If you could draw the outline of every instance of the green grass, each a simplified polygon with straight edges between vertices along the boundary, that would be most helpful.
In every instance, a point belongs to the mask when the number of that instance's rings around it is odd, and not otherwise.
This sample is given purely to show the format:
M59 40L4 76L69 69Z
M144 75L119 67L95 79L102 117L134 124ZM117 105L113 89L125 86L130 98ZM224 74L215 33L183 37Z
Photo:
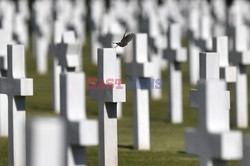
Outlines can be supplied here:
M133 142L132 99L132 90L127 90L127 102L123 104L123 117L118 122L119 165L125 165L123 166L132 165L145 166L149 165L154 166L166 165L175 166L181 165L189 166L198 165L197 157L186 154L184 148L185 143L184 136L185 127L193 127L197 126L197 111L189 106L190 89L192 88L189 83L188 76L188 67L187 63L182 64L183 78L183 92L184 114L184 123L180 125L174 125L169 122L167 113L168 109L167 82L166 78L167 76L166 72L162 72L163 80L163 96L161 100L155 101L150 100L150 122L151 144L151 151L141 151L133 150ZM49 115L56 116L52 110L52 91L51 58L49 63L50 71L47 75L41 76L37 75L35 68L35 62L31 54L31 50L29 49L26 56L27 62L27 73L29 77L34 79L34 96L26 98L26 109L28 118L38 115ZM87 43L84 47L83 52L84 69L87 77L97 77L97 66L92 65L89 51L90 47ZM98 147L89 147L87 150L87 165L98 165ZM3 166L7 165L7 138L0 138L0 165ZM97 118L97 103L90 100L87 93L87 112L89 118ZM238 165L237 162L230 162L230 165ZM123 72L123 77L126 77ZM247 132L248 130L243 131Z

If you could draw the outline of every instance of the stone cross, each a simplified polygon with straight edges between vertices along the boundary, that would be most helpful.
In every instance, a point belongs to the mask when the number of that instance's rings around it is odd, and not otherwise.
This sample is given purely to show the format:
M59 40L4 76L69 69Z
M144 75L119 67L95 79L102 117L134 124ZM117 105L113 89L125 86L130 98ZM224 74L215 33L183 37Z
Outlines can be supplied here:
M71 19L69 21L71 26L73 26L76 33L77 38L81 44L82 46L85 43L86 39L86 33L85 35L86 27L86 22L84 17L86 17L87 9L85 5L86 4L85 0L79 0L72 2L72 4L73 12L69 11L71 14Z
M193 34L196 39L194 39L194 41L195 45L190 46L193 48L190 51L190 66L191 64L190 69L191 75L190 80L192 84L197 84L197 83L199 79L199 53L200 51L204 51L211 50L212 48L212 31L211 24L212 26L210 15L203 14L202 16L197 16L195 17L199 17L199 29L198 38L196 35L198 34Z
M225 80L228 83L235 83L236 81L236 67L234 66L229 66L229 61L228 44L228 37L224 36L219 36L221 37L214 37L213 40L213 52L217 52L219 56L220 75L220 78Z
M200 53L200 80L198 83L198 89L192 89L190 94L191 102L191 107L198 108L199 110L199 121L197 129L191 128L186 129L185 140L186 138L186 143L185 148L187 153L197 155L199 156L200 165L208 166L219 165L226 165L226 160L239 160L242 156L242 136L241 132L237 131L231 131L230 128L229 110L230 108L230 96L229 91L226 90L226 84L224 80L220 80L219 67L219 57L218 53L211 52L209 53Z
M164 21L164 24L168 24L167 20L159 20L161 19L158 15L157 10L155 10L157 5L154 1L145 1L142 5L143 10L145 10L145 15L142 17L142 21L144 25L142 25L145 32L149 33L149 50L150 60L155 64L154 67L154 73L151 79L151 81L159 81L162 79L161 76L161 71L164 65L164 69L166 68L167 64L168 63L164 64L162 62L166 62L163 58L162 54L164 49L166 49L167 45L166 35L162 33L161 28L163 27L158 25L160 25L161 21ZM159 88L150 88L150 97L155 100L159 100L162 96L162 89L159 85ZM155 8L154 10L151 9Z
M148 61L148 45L147 34L136 34L133 40L133 62L126 64L126 73L133 78L133 109L134 141L134 148L141 150L150 150L150 131L149 110L149 88L145 85L145 81L148 82L153 75L153 70L154 66L153 63Z
M11 44L14 42L11 42L11 38L5 30L1 29L0 32L0 36L2 36L2 40L0 42L0 75L2 76L6 76L7 66L7 44ZM8 100L6 95L2 94L0 94L0 131L0 136L8 137Z
M99 127L99 165L103 165L107 166L111 165L114 166L118 165L118 158L117 125L117 102L126 102L126 88L124 84L116 84L117 69L116 51L114 48L106 48L102 49L98 49L98 84L92 84L90 88L90 98L98 101Z
M157 100L161 99L162 97L162 84L161 69L161 65L158 64L161 64L162 60L162 56L159 54L155 54L151 56L151 60L153 64L154 62L154 72L153 76L151 80L152 81L158 84L155 84L154 88L150 88L150 94L152 99ZM158 50L159 52L163 52L162 50Z
M182 91L182 75L180 65L181 62L183 62L187 61L187 53L186 49L181 47L181 28L179 24L172 24L170 27L168 36L168 47L164 52L164 58L168 60L169 64L168 65L168 75L169 87L168 85L169 93L169 109L170 121L173 123L182 123L183 119L183 112Z
M66 151L66 141L67 137L66 132L66 126L64 121L58 118L50 117L38 117L32 119L28 121L27 128L27 165L30 166L66 166L66 157L65 159Z
M85 74L82 72L62 72L60 75L60 94L61 94L60 98L61 104L60 106L61 110L60 114L67 122L68 143L67 144L67 160L68 166L84 165L87 163L86 158L86 146L93 146L98 145L98 122L95 120L88 120L86 116L85 103Z
M59 60L63 58L65 57L63 56L61 56L60 51L59 51L63 44L61 43L64 42L64 44L74 43L76 42L75 35L73 31L69 31L63 32L63 29L59 28L59 25L62 25L60 21L56 21L55 24L55 29L57 29L57 31L55 33L54 44L51 48L53 59L53 103L54 109L58 114L60 111L60 74L62 70L62 68L59 63ZM64 54L66 53L61 53Z
M187 32L189 53L189 79L191 84L195 85L199 79L199 49L196 45L195 42L199 37L199 13L198 6L194 7L189 11L188 28Z
M8 45L7 49L8 59L8 64L7 77L0 77L0 93L8 95L8 132L9 136L8 141L8 162L9 166L14 166L12 165L21 166L25 166L26 162L25 137L26 139L25 132L25 120L26 122L25 114L26 116L25 109L25 96L29 96L33 95L33 79L26 78L25 67L25 62L24 45Z
M103 26L105 26L102 30L106 33L105 36L104 42L102 42L102 47L105 48L112 48L112 46L113 42L117 42L121 40L125 31L118 21L118 20L115 15L116 13L113 12L113 13L105 15L103 19L104 21ZM125 49L124 47L116 47L117 59L117 79L122 79L122 55L124 55ZM122 103L120 102L118 103L117 104L117 115L118 119L122 118Z
M74 32L72 31L61 32L61 33L55 36L56 38L54 45L52 49L53 61L53 100L54 110L58 113L60 113L60 74L62 71L62 65L64 65L63 67L67 69L66 63L63 62L67 60L63 58L65 58L68 56L64 54L70 53L66 49L67 45L70 45L67 47L72 47L71 55L73 53L75 57L80 55L79 49L77 45L78 45L76 41ZM74 70L76 71L76 70L79 65L77 60L73 60L75 61L75 66ZM74 48L75 46L75 50L73 50ZM75 53L72 52L75 51ZM57 25L58 21L56 24ZM55 32L58 33L60 32Z
M11 1L1 1L0 4L0 10L5 12L1 12L1 19L2 17L1 24L1 28L5 30L6 31L6 35L10 37L13 35L13 31L14 29L13 25L15 10L15 2Z
M28 32L28 28L27 19L26 19L24 14L20 12L16 12L14 18L14 25L13 23L14 27L13 32L14 39L17 43L24 44L27 49L28 46L28 36L29 38Z
M53 43L56 44L61 43L62 41L63 34L65 33L69 33L69 32L67 32L66 27L65 23L66 24L63 20L55 20L54 22L53 29L54 27L53 31L53 35L54 33L53 38ZM70 32L70 34L71 33L73 32Z
M196 40L196 44L202 51L211 50L212 46L212 22L210 16L211 15L207 15L205 14L200 17L200 25L199 23L200 28L199 35L199 39Z
M100 34L98 38L98 41L102 48L112 48L112 41L117 41L114 39L114 35L113 35L108 31L103 34L103 33ZM122 67L121 54L123 54L123 49L119 49L117 46L116 50L117 56L117 79L121 79L122 75L122 70L121 72ZM117 116L119 120L122 116L122 103L118 102L120 103L117 103ZM122 37L122 35L119 36ZM105 23L107 24L109 23ZM105 25L107 26L109 25Z
M234 121L237 127L244 128L248 127L248 98L247 89L248 85L247 80L247 74L246 65L250 65L250 51L248 48L247 41L247 37L245 36L247 33L247 27L243 25L237 25L234 31L233 40L234 38L233 50L230 52L229 56L229 60L232 64L236 66L237 70L236 69L237 75L236 82L234 86L234 95L235 93L234 100L234 107L235 105L234 112L235 116L234 117Z
M79 43L75 41L74 35L72 31L63 34L63 38L62 43L58 44L58 56L59 64L62 69L60 76L60 113L63 118L66 119L67 125L68 140L67 145L67 162L69 166L82 165L86 165L86 146L92 146L98 144L98 124L96 120L87 120L86 112L85 85L85 73L76 70L79 65L78 59L79 53Z
M227 9L226 2L225 0L213 0L211 3L212 10L212 14L214 22L213 25L213 36L218 36L225 35L225 26L227 17L226 13Z
M59 77L62 70L60 64L59 66L59 62L58 55L59 55L56 48L57 48L57 44L61 43L62 42L63 34L65 30L63 21L54 21L54 44L50 49L52 57L53 69L53 105L55 112L59 113L60 111L60 79ZM66 33L68 33L67 31Z
M102 18L105 9L104 8L104 4L102 0L92 0L90 4L91 11L90 16L91 14L91 40L90 38L91 42L91 59L93 64L97 65L97 48L100 48L100 44L97 41L99 33L98 31L99 31L103 21Z
M62 71L68 72L69 71L78 71L80 64L79 60L80 52L80 46L79 42L76 41L75 36L73 31L68 31L63 34L62 42L58 44L58 50L59 56L58 54L59 64L62 69Z
M52 23L49 21L53 20L51 18L52 5L51 1L35 1L35 3L33 3L33 13L35 20L33 32L33 41L32 39L33 45L33 54L35 55L36 65L36 69L39 74L44 74L46 73L48 68L48 64L47 60L48 60L47 54L48 54L51 32L52 26L51 28Z

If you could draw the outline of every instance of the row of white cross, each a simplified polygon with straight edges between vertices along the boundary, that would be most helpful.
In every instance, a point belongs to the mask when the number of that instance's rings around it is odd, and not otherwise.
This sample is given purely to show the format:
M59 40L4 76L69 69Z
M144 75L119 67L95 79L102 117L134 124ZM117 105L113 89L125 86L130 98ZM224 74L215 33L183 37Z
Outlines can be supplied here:
M99 123L99 127L96 120L88 120L86 116L86 111L82 102L84 100L84 73L76 70L79 64L78 60L79 52L73 33L69 32L63 34L62 42L57 44L55 52L58 56L58 64L62 69L60 76L60 97L61 109L60 113L65 122L51 118L49 119L38 118L31 121L28 130L28 141L27 150L28 158L27 165L49 164L60 165L86 165L85 146L97 145L99 141L99 165L118 165L117 134L117 103L126 101L125 85L121 84L103 84L107 89L91 89L90 93L90 97L98 101ZM227 37L219 37L214 39L214 49L219 51L212 53L200 53L200 80L198 84L198 90L191 90L191 106L195 107L199 109L199 126L197 130L189 129L186 132L186 149L188 153L200 155L200 163L203 165L211 165L219 163L224 163L228 160L242 158L242 133L235 131L230 131L229 124L229 109L230 97L229 93L226 89L226 82L220 79L226 77L226 72L221 72L220 63L223 56L229 56L224 53L224 49L227 45ZM32 79L25 79L24 62L24 47L20 45L9 45L7 50L8 56L8 66L7 75L0 78L0 92L8 95L8 108L9 120L8 124L9 136L9 165L13 165L14 162L20 165L25 165L25 156L26 152L25 147L25 100L23 96L27 96L32 95L33 89L33 84ZM126 71L128 74L136 78L136 87L133 94L134 100L134 147L140 150L144 149L149 151L150 147L149 120L149 91L141 86L140 78L150 78L152 74L153 63L149 62L147 58L147 34L136 34L134 41L134 57L131 63L127 64ZM98 79L104 80L117 78L117 63L116 50L113 48L98 49ZM170 59L170 64L181 62L186 60L185 53L178 42L171 44L170 49L166 51L166 58ZM53 146L53 151L49 152L45 149L48 145ZM50 163L46 160L44 160L45 156L51 158ZM178 113L177 120L183 117ZM65 160L61 160L66 153L67 156ZM173 25L173 30L178 25ZM99 128L99 139L97 129ZM47 145L43 143L48 141Z
M53 38L55 42L60 41L60 34L65 31L71 28L73 29L81 46L85 43L85 20L84 18L86 14L85 4L85 0L78 0L74 1L66 0L58 0L52 1L36 0L32 5L32 10L33 14L32 22L33 28L32 35L33 49L33 54L36 60L36 69L39 74L46 74L48 69L48 58L47 56L49 52L49 45L51 41L51 38ZM56 105L56 109L58 110L60 106Z
M226 60L228 55L224 49L228 47L227 37L219 37L214 39L214 44L213 48L216 52L206 53L200 53L200 80L198 84L198 90L191 90L191 106L199 109L199 124L198 129L187 129L186 134L186 151L189 153L199 155L201 165L207 165L226 164L226 160L237 160L241 159L243 155L242 138L241 132L235 131L230 131L229 123L230 96L225 81L220 78L231 80L235 79L233 75L228 75L227 70L235 70L235 68L224 69L228 66L220 67L221 61ZM149 91L141 86L139 78L149 78L152 74L153 63L149 62L147 58L147 49L142 49L147 47L147 36L144 34L136 34L134 41L134 57L132 62L126 66L126 72L130 75L136 77L136 87L133 94L134 100L134 148L142 150L150 150L149 120ZM116 84L112 85L104 84L104 86L111 88L103 89L90 89L90 97L98 101L99 125L99 165L118 165L117 128L117 102L125 102L125 85L121 84ZM67 143L68 147L68 152L67 163L72 160L73 166L78 161L86 162L85 156L78 158L79 154L84 154L84 147L88 145L94 145L84 139L96 138L97 134L93 134L95 130L88 121L81 116L75 119L75 115L80 115L80 112L76 113L77 108L70 109L69 107L61 105L61 108L68 108L68 110L61 110L61 115L67 119L67 132L71 130L79 132L69 134L69 140L75 140L70 149L70 142ZM112 48L98 49L98 79L106 80L111 78L116 80L117 76L117 63L116 50ZM70 70L65 73L61 74L60 79L61 93L70 95L62 95L60 100L69 105L78 101L71 101L78 92L74 92L71 86L77 86L77 72ZM182 50L180 43L169 47L175 49L176 53L171 53L175 50L170 50L166 51L166 57L175 61L185 61L185 51L179 51ZM84 129L87 125L89 129L85 136ZM78 138L86 141L83 144ZM57 125L62 127L60 120ZM121 89L115 88L119 86L123 87ZM37 150L37 155L42 155ZM33 129L35 133L40 131ZM58 134L62 134L60 129ZM55 161L59 158L55 156ZM182 117L179 113L178 118ZM64 143L59 141L60 145ZM173 24L173 28L177 26ZM79 147L83 147L82 151ZM67 62L70 62L69 57ZM90 85L95 87L95 84ZM39 118L38 122L42 121Z
M211 50L218 53L202 53L199 60L198 52L189 54L197 59L190 66L191 71L195 71L196 78L194 82L198 81L198 91L191 91L191 106L199 108L200 121L205 122L199 124L198 130L187 130L187 152L200 155L202 165L210 165L220 163L224 164L224 160L235 159L240 159L242 156L242 150L241 133L229 131L229 95L226 89L225 83L218 79L222 78L228 83L235 82L235 122L238 127L247 127L248 122L247 93L247 84L246 65L250 63L249 54L244 36L247 28L241 25L231 28L233 40L228 43L228 39L224 37L215 38L214 41L208 41L211 34L205 34L191 43L189 47L195 45L202 51ZM63 42L61 43L60 39L55 40L56 47L54 49L54 94L55 110L67 121L65 130L61 121L51 119L51 126L55 125L56 129L51 131L52 133L58 130L58 134L53 135L56 143L61 150L56 151L52 160L59 164L68 163L68 165L75 165L86 164L86 159L78 156L85 153L85 146L96 145L98 141L97 136L97 121L93 120L88 120L86 116L85 93L84 85L85 79L84 73L79 69L81 68L79 63L81 48L74 38L73 32L63 34ZM126 70L128 75L135 77L136 89L133 90L134 104L134 148L148 150L150 149L149 112L149 90L144 88L139 78L143 78L148 79L159 76L160 70L154 71L155 66L148 59L147 36L142 34L137 34L134 41L133 56L133 61L127 65ZM99 145L100 143L99 159L100 165L117 165L117 128L118 106L119 102L125 102L125 85L119 84L124 88L120 89L96 89L91 92L91 97L99 102ZM168 68L170 119L172 123L181 123L183 120L182 111L182 77L180 67L180 63L187 60L186 50L181 47L181 26L177 24L172 24L169 29L168 40L168 48L164 52L164 56L169 62ZM96 55L98 55L98 78L102 79L115 78L119 78L119 59L116 58L116 49L100 49ZM30 127L31 132L30 136L33 141L30 142L34 147L28 146L30 149L31 161L30 165L37 165L43 163L44 166L55 162L48 163L39 158L42 152L51 157L53 153L46 153L46 149L42 150L37 150L43 146L35 146L44 142L35 143L35 141L39 141L33 133L39 134L39 129L47 129L43 128L36 128L43 123L43 119L38 119L33 127ZM22 90L16 90L16 82L14 87L10 86L10 92L3 91L12 84L6 80L9 79L10 68L7 68L7 59L4 54L2 64L3 68L1 72L2 78L6 77L1 85L4 87L2 93L7 93L11 96L18 94L21 95ZM4 111L1 112L5 118L9 113L9 123L1 119L2 126L9 124L9 139L15 141L12 137L16 130L13 126L20 127L17 132L21 132L24 127L18 124L11 125L15 120L10 112L11 106L8 107L2 106ZM14 148L14 157L10 159L9 163L15 162L24 163L24 153L18 155L23 149L10 143L9 148ZM44 37L38 36L36 41L41 50L48 50L48 41L48 37ZM36 61L42 64L38 69L43 74L47 61L44 57L46 56L45 51L41 51L42 56L35 56L42 58ZM59 159L58 154L63 155L62 150L64 147L67 152L67 157L65 162ZM204 15L202 26L206 28L209 21ZM19 113L16 117L18 122L23 121L23 114ZM19 134L22 147L25 134ZM55 31L55 35L61 36L65 28L61 32ZM57 139L62 137L67 137L64 142ZM58 22L58 28L62 23L58 21L55 24L55 30ZM41 31L49 31L45 25ZM232 49L228 52L228 45L232 44ZM2 96L3 103L7 103L7 99ZM14 97L16 102L14 103L23 103ZM17 104L16 108L24 109ZM6 127L1 130L6 132ZM196 70L192 69L196 64ZM34 160L37 156L39 161ZM230 67L229 63L235 65ZM30 80L26 82L30 85ZM41 21L40 25L44 25ZM94 47L94 51L98 50ZM15 88L12 92L11 88Z

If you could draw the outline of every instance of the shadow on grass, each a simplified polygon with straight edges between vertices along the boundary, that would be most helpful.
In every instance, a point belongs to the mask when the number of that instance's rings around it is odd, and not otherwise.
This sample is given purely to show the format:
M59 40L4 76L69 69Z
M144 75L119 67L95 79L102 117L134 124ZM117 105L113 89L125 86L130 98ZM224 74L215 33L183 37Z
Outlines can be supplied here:
M118 148L128 149L133 150L134 149L132 145L118 145Z
M180 154L188 154L184 151L176 151Z
M177 151L177 153L183 155L187 157L190 157L197 158L198 156L199 155L189 154L184 151Z

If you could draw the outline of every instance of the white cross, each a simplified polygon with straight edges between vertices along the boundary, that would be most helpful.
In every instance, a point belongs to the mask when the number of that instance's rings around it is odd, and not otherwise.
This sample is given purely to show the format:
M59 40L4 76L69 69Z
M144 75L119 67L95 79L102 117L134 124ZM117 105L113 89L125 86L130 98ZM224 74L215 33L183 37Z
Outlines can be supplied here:
M109 31L112 31L112 29L110 30L107 31L109 32L105 32L105 34L100 34L98 38L98 42L99 42L102 48L111 48L112 46L112 40L114 41L118 41L116 37L120 37L119 41L120 40L121 40L122 35L112 35ZM122 75L121 66L121 53L122 55L124 51L123 47L122 50L120 47L116 47L117 57L117 79L121 79L121 73ZM122 103L117 103L117 116L119 120L122 116ZM111 25L106 25L109 26Z
M212 10L212 14L214 22L213 25L213 36L216 36L225 35L225 30L226 32L225 26L227 19L226 21L227 17L226 12L227 10L226 1L217 0L213 0L211 4Z
M154 5L158 5L153 1L145 1L142 5L142 7L145 13L144 17L142 20L145 30L149 35L149 51L150 59L154 64L154 73L151 79L151 81L157 81L157 82L161 80L161 70L163 67L163 64L165 69L167 65L162 63L167 61L164 61L162 55L163 51L167 46L166 35L161 32L161 26L159 26L161 22L159 21L163 21L166 25L166 21L168 20L159 20L161 19L158 15L158 11L154 10L151 9L157 6ZM162 96L162 88L158 88L154 87L156 88L150 88L150 94L151 98L156 100L161 98Z
M33 9L35 21L35 26L33 38L33 50L34 50L33 54L35 55L36 61L36 69L39 74L44 74L47 72L48 66L47 61L48 57L47 56L49 48L49 43L51 35L51 31L52 27L51 28L52 23L49 21L53 20L51 18L52 5L51 1L35 1L35 3L33 3Z
M65 72L67 73L62 72L60 75L60 94L61 106L60 104L61 111L60 113L62 117L66 119L67 123L68 144L67 151L67 162L69 166L82 165L86 165L86 146L93 146L98 145L98 122L95 120L88 120L86 115L85 94L85 74L82 72Z
M28 31L28 24L26 24L26 20L27 21L24 14L20 12L16 12L14 16L14 31L13 29L14 39L15 39L17 43L24 44L27 49L28 46L28 36L29 38Z
M19 166L26 166L25 157L26 152L25 147L25 120L26 122L25 115L25 96L29 96L33 95L33 79L26 78L25 68L25 64L24 45L8 45L7 51L8 57L8 64L7 77L0 77L0 93L8 95L8 110L9 114L8 121L9 126L8 130L9 134L8 145L8 160L9 166L13 166L15 162L15 164Z
M206 14L202 14L204 15L199 16L199 33L198 38L194 40L195 45L190 46L193 47L190 51L191 56L190 61L190 65L194 66L189 68L191 68L192 75L190 78L190 79L193 84L197 84L197 82L199 79L199 52L202 51L207 51L212 49L212 35L211 20L210 15ZM194 35L196 35L195 33Z
M5 30L1 29L0 32L0 36L2 36L2 40L0 42L0 68L1 72L0 73L1 76L5 76L6 75L7 65L7 44L12 44L11 40L11 36L9 36L7 32ZM0 131L0 135L3 136L7 137L8 135L8 108L7 99L6 95L2 94L0 94Z
M98 84L92 84L92 86L97 86L97 89L90 89L90 97L98 102L99 122L99 165L106 165L104 166L114 165L112 166L118 165L118 158L117 125L117 102L126 102L126 88L124 84L116 84L115 81L117 74L117 70L116 50L113 48L105 48L103 49L98 49L98 80L99 78ZM102 86L102 80L104 83ZM103 87L109 87L106 89ZM110 85L110 80L112 82Z
M63 34L63 39L61 43L57 45L58 53L59 64L61 67L63 72L64 71L77 71L77 70L80 65L79 59L80 53L80 44L76 41L75 36L73 31L70 31Z
M73 31L69 31L63 32L61 30L61 33L56 31L57 35L55 35L55 42L53 47L52 45L53 65L53 96L54 110L58 113L60 113L60 74L62 71L62 64L65 71L66 69L67 71L67 64L64 62L68 59L67 58L69 52L66 52L70 49L68 49L68 45L73 49L75 48L74 52L75 51L76 51L73 56L77 58L77 56L80 56L79 48L77 48L81 46L77 46L77 41L76 43L75 35ZM79 65L77 61L78 60L73 60L76 61L75 64L74 71ZM59 24L61 23L57 22L56 21L55 26L61 25ZM71 46L72 44L76 46L74 46Z
M14 29L13 25L15 10L15 3L11 1L1 1L0 4L0 10L5 12L1 12L2 20L1 22L2 26L1 24L2 30L3 28L6 32L6 34L8 37L12 37L13 29ZM7 60L6 61L7 63Z
M87 10L85 4L85 0L80 0L82 1L76 0L78 1L72 2L72 5L73 11L69 13L71 13L71 19L69 21L72 26L74 26L75 31L79 40L82 46L85 43L86 39L86 33L85 35L86 28L85 30L86 24L86 20L82 18L86 17L86 12Z
M231 83L236 82L236 67L234 66L229 66L229 61L228 44L228 37L224 36L219 36L221 37L214 37L213 40L213 51L218 53L219 57L220 73L220 78L224 79L227 83Z
M230 96L229 91L226 90L226 85L225 81L219 79L219 57L218 53L200 53L200 80L198 83L198 89L192 89L190 94L191 102L191 107L198 108L199 116L199 123L197 129L190 128L186 130L186 149L187 153L194 154L199 156L200 165L209 166L220 164L225 165L227 160L236 160L242 158L242 136L241 132L235 131L231 131L229 126L230 122L229 118L230 100Z
M161 64L162 60L162 56L159 56L162 54L157 53L159 54L150 53L152 54L151 56L151 60L154 64L154 73L152 78L151 81L155 81L157 80L159 81L156 88L156 85L155 87L150 89L151 98L155 100L158 100L162 98L162 83L161 79L162 81L161 72L161 65L158 64ZM158 51L160 51L159 49Z
M189 59L189 77L190 83L194 85L197 84L197 83L199 79L199 58L198 53L199 55L199 50L197 46L195 45L195 41L198 39L199 35L199 16L200 18L199 11L198 7L199 8L197 4L195 4L195 6L191 8L189 12L188 25L187 35L189 42L188 41Z
M59 21L54 21L54 45L50 47L52 53L50 54L54 57L52 57L53 69L53 103L54 111L58 113L60 112L60 79L59 77L62 70L60 64L59 66L59 61L58 56L57 49L56 45L62 42L62 37L65 29L64 25L65 26L63 21L61 21L57 20Z
M134 140L134 148L141 150L150 150L150 136L149 107L149 89L142 86L144 80L148 81L153 76L154 68L154 64L148 61L148 43L147 34L136 34L133 41L133 62L126 64L126 73L133 78L133 106Z
M11 36L9 36L7 32L5 31L7 30L1 29L0 32L1 37L2 35L2 39L0 43L0 57L1 61L0 62L0 66L1 70L7 70L7 44L14 44L12 40Z
M86 165L86 157L85 147L88 146L98 145L98 124L96 120L87 120L86 112L85 85L85 74L82 72L76 70L79 65L78 59L79 53L79 43L75 39L73 30L63 34L63 38L62 43L58 44L58 53L57 57L61 66L62 70L60 77L60 113L62 117L66 119L67 123L68 142L67 143L67 162L69 166L82 165Z
M187 59L187 53L186 49L181 47L181 28L179 24L172 24L169 29L168 40L168 47L164 52L164 58L168 60L169 63L168 66L169 96L169 105L170 105L169 109L170 121L173 123L182 123L183 119L183 113L182 92L182 75L180 65L181 62L185 62Z
M247 43L247 39L246 35L248 30L246 26L242 25L238 25L232 30L234 30L233 37L234 41L233 48L229 55L229 60L232 64L236 66L237 70L237 75L236 82L234 86L235 96L234 102L235 108L234 110L235 114L235 118L234 120L237 127L246 128L248 125L248 98L247 89L248 85L247 80L247 76L246 65L250 65L250 51L248 48Z
M91 57L92 63L96 65L97 63L97 48L100 48L100 46L98 42L97 43L98 35L98 31L100 28L103 22L102 17L104 13L104 2L101 0L92 0L90 4L91 11L90 16L91 14Z

